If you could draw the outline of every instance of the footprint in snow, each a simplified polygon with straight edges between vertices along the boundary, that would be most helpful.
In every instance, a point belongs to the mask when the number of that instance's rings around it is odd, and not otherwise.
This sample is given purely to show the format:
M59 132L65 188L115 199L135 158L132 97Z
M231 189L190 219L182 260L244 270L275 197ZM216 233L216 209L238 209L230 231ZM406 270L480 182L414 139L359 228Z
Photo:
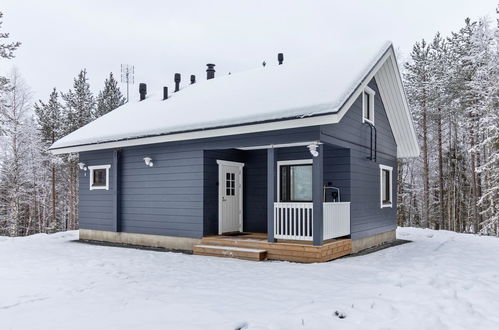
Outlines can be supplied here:
M335 310L334 315L337 317L341 319L342 319L346 318L346 314L338 311L336 311Z

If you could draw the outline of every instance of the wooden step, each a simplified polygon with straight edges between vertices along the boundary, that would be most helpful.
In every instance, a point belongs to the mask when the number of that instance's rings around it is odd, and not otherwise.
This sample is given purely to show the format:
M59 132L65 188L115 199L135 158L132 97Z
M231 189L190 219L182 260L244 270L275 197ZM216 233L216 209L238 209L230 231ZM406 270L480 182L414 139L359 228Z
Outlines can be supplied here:
M257 261L266 260L267 251L259 249L243 248L227 246L203 245L193 245L193 253L196 255L214 256L218 257L235 258L247 260Z

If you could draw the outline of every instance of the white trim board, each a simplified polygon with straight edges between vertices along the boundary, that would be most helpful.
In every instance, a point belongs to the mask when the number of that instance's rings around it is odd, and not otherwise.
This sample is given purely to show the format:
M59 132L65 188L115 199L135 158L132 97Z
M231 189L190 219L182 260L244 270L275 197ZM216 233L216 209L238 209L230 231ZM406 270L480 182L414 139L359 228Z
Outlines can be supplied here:
M380 201L380 208L388 208L386 207L392 208L393 206L393 168L385 165L379 164L380 187L380 197L379 195ZM385 170L389 171L390 179L390 203L384 204L383 201L383 184L384 186L383 177L383 170Z
M109 170L111 167L111 165L96 165L92 166L87 166L88 169L90 173L89 178L89 190L109 190ZM105 169L106 171L106 185L104 186L92 186L93 179L94 173L93 175L93 170L97 170L100 169Z

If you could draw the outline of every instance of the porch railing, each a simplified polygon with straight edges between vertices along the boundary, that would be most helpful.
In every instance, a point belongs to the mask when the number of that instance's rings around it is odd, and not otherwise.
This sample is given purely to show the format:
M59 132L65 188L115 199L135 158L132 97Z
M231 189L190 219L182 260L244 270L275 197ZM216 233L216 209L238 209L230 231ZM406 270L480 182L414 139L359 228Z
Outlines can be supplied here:
M326 240L338 237L345 236L350 234L350 202L324 202L323 205L323 239Z
M312 227L313 203L309 202L303 203L298 203L278 202L274 204L274 238L279 239L306 240L313 240L312 231Z
M313 228L312 224L313 216L313 203L309 202L303 203L277 202L274 205L274 237L277 239L302 240L309 241L313 240ZM323 203L323 239L326 240L338 237L345 236L350 234L350 202L336 202L330 203Z

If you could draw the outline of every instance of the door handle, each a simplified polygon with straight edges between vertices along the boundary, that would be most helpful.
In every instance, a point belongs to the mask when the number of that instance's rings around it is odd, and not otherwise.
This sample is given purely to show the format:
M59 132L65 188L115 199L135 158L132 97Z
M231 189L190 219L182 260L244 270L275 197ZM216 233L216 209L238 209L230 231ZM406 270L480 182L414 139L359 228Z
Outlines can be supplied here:
M224 197L222 197L222 201L226 201L226 198Z

